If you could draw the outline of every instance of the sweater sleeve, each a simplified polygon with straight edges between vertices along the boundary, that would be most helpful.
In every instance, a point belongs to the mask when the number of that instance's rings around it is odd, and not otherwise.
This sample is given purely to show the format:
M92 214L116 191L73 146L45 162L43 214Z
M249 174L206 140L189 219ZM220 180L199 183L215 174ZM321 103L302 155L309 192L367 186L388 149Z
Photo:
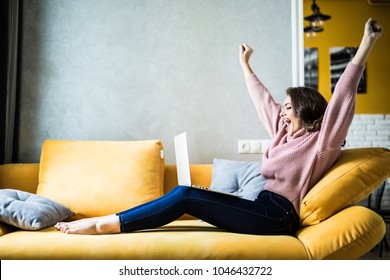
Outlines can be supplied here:
M275 102L273 98L268 90L260 81L256 75L246 76L246 83L248 90L260 119L268 132L272 138L274 137L277 132L279 127L281 106Z
M355 111L357 88L365 66L360 65L356 65L350 62L343 73L340 77L337 83L332 97L325 112L320 133L320 148L322 151L332 149L336 149L340 148L348 133L349 127L353 119Z

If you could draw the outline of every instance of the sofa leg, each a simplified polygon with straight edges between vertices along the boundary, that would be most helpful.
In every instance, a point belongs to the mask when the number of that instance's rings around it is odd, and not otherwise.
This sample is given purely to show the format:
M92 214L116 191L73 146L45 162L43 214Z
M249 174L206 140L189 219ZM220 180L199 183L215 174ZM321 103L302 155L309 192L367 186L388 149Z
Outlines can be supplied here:
M383 246L383 242L384 244L385 237L381 240L380 244L379 257L380 258L382 258Z

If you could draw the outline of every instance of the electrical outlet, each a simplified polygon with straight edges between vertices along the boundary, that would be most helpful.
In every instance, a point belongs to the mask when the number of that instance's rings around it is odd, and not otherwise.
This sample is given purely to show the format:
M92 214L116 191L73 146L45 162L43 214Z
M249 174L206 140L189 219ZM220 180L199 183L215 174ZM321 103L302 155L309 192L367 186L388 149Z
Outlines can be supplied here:
M255 139L253 140L239 140L238 143L238 153L241 154L261 154L265 153L267 149L270 145L272 141L268 139Z
M241 154L246 153L250 153L250 149L251 145L250 144L250 140L239 140L238 143L238 153Z
M260 140L239 140L238 143L238 153L241 154L260 154L262 149L262 141Z

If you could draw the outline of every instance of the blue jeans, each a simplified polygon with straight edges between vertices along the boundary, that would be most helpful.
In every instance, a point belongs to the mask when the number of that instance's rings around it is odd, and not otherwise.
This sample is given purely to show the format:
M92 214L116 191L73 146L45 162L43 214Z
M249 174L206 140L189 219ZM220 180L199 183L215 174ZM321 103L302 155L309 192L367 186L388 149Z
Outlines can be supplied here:
M299 218L292 203L283 197L269 191L262 190L255 201L248 200L235 197L188 187L184 186L177 186L165 195L157 199L135 207L119 213L118 214L121 226L121 232L130 232L140 230L156 228L172 222L184 214L189 214L213 225L217 227L231 232L248 234L269 235L294 235L299 227Z

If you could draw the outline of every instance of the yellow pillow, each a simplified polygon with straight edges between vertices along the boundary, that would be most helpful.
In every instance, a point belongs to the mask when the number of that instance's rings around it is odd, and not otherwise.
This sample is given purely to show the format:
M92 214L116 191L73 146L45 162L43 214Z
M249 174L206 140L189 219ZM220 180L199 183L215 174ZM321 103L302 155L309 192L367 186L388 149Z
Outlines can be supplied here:
M64 140L46 140L43 145L41 154L39 180L37 194L62 203L74 212L73 219L113 214L159 197L163 194L163 186L164 162L161 152L163 148L161 142L157 140L137 141L86 141Z
M310 191L306 195L301 204L300 215L301 222L303 226L317 224L349 205L359 202L367 196L390 176L390 150L383 148L356 148L342 151L341 157L336 163Z

